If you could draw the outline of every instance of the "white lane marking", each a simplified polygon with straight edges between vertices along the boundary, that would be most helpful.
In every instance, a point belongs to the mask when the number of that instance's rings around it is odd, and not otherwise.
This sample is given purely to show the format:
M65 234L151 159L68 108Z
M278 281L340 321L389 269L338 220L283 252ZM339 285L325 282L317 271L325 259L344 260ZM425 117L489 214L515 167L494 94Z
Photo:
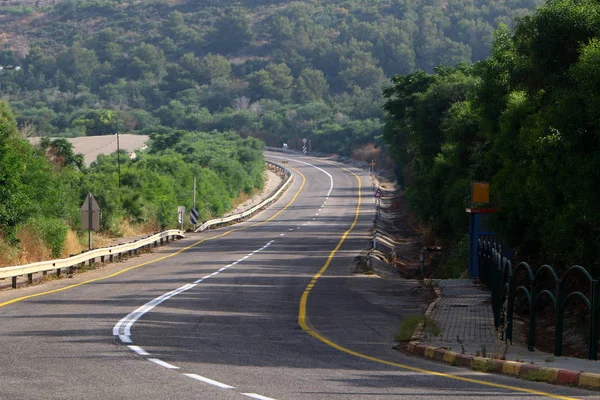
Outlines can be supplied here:
M133 345L129 345L128 347L133 351L140 355L145 356L150 355L150 353L149 353L139 346Z
M313 221L317 219L316 218L312 218Z
M279 237L286 235L283 233L279 235L281 236Z
M296 162L310 166L311 166L321 171L327 175L330 179L330 187L326 197L327 200L333 189L333 176L323 169L307 162L302 161L294 159L294 162ZM288 159L285 157L275 156L273 155L269 155L266 157L281 159Z
M234 387L202 376L195 374L184 374L184 375L202 382L216 386L226 389L234 389Z
M119 339L124 343L133 343L130 337L125 335L119 335Z
M118 336L123 343L133 343L130 338L131 334L131 329L137 320L157 306L170 298L190 289L194 287L199 283L209 278L217 275L226 269L250 257L247 255L236 261L196 281L192 284L188 284L164 294L154 299L138 308L121 319L113 328L113 335ZM273 240L265 244L264 248L270 246L273 242Z
M277 400L275 399L264 396L259 395L254 393L241 393L242 395L253 398L261 400Z
M179 367L173 365L163 361L159 359L153 358L148 358L148 360L159 365L169 369L179 369Z
M290 228L289 231L293 231L293 228Z
M316 216L320 215L318 214L320 213L316 213Z

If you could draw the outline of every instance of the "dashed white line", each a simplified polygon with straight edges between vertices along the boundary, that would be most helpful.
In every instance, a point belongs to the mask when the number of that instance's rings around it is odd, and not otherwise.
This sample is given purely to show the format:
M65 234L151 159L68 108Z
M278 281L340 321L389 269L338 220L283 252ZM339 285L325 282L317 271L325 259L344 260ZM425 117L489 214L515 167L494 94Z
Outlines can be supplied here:
M164 294L154 299L138 308L121 319L113 328L113 335L118 336L122 343L133 343L130 337L132 327L138 319L158 305L174 296L175 296L194 287L199 283L209 278L217 275L224 270L233 266L249 257L249 254L240 259L196 281L192 284L188 284ZM273 240L265 244L264 249L273 243Z
M145 356L146 356L151 354L149 353L139 346L135 345L129 345L128 347L133 351L140 355Z
M293 231L293 228L290 228L289 231Z
M316 216L320 215L318 214L320 213L316 213Z
M286 235L283 233L279 235L281 236L279 237Z
M253 398L261 400L275 400L275 399L264 396L259 395L254 393L241 393L242 395Z
M179 367L173 365L163 361L159 359L153 358L148 358L148 360L159 365L169 369L179 369Z
M313 221L317 219L316 218L312 218Z
M184 374L184 375L202 382L222 388L227 389L234 389L234 387L214 380L195 374Z

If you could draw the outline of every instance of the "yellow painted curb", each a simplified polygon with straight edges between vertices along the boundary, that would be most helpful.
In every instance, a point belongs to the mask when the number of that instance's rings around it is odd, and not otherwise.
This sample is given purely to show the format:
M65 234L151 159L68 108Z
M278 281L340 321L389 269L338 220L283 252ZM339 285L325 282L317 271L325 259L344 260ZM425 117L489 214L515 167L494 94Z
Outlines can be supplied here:
M443 361L449 364L454 364L458 353L450 351L448 351L444 354L443 359Z
M554 383L557 381L559 369L553 368L538 368L540 369L525 371L521 371L520 376L521 378L534 381L542 381L550 383Z
M581 373L579 377L578 385L580 386L595 387L600 387L600 374L592 373Z
M428 346L425 348L424 355L425 357L430 358L432 359L434 356L434 351L437 347L432 346Z
M511 361L505 361L503 364L502 369L502 373L505 374L513 375L518 376L522 363Z

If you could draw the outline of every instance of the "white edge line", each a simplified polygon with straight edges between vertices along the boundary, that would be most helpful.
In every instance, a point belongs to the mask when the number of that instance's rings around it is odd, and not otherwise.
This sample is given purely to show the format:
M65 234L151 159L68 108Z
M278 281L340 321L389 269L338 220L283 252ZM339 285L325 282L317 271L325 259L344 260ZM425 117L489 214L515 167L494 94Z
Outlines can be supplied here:
M227 389L234 389L234 387L202 376L195 374L184 374L184 375L202 382L222 388Z
M133 342L129 336L125 335L119 335L119 339L124 343L133 343Z
M159 359L153 358L148 358L148 360L156 364L164 367L170 369L179 369L179 367L173 365L163 361Z
M307 162L302 161L294 159L294 162L296 162L310 166L315 168L321 171L330 177L330 187L327 195L326 198L327 199L331 193L333 189L333 176L323 169ZM279 159L286 159L286 157L277 156L273 155L267 155L267 157Z
M242 395L253 398L261 400L275 400L275 399L264 396L254 393L241 393Z

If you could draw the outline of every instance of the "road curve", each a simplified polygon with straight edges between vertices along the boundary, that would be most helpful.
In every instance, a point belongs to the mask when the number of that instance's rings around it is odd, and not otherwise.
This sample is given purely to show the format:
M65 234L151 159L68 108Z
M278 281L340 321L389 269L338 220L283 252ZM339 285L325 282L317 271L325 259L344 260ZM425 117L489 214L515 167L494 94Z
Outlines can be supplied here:
M523 381L461 369L405 355L392 349L393 337L403 316L423 311L426 294L416 281L386 280L370 276L352 274L350 266L357 253L369 246L368 234L374 214L370 179L366 173L321 159L267 153L267 158L278 161L285 157L295 177L291 187L273 206L242 224L196 234L151 253L92 272L38 286L0 293L0 399L389 399L394 398L427 399L505 399L546 397L561 398L598 398L594 392ZM103 278L86 284L87 279Z

